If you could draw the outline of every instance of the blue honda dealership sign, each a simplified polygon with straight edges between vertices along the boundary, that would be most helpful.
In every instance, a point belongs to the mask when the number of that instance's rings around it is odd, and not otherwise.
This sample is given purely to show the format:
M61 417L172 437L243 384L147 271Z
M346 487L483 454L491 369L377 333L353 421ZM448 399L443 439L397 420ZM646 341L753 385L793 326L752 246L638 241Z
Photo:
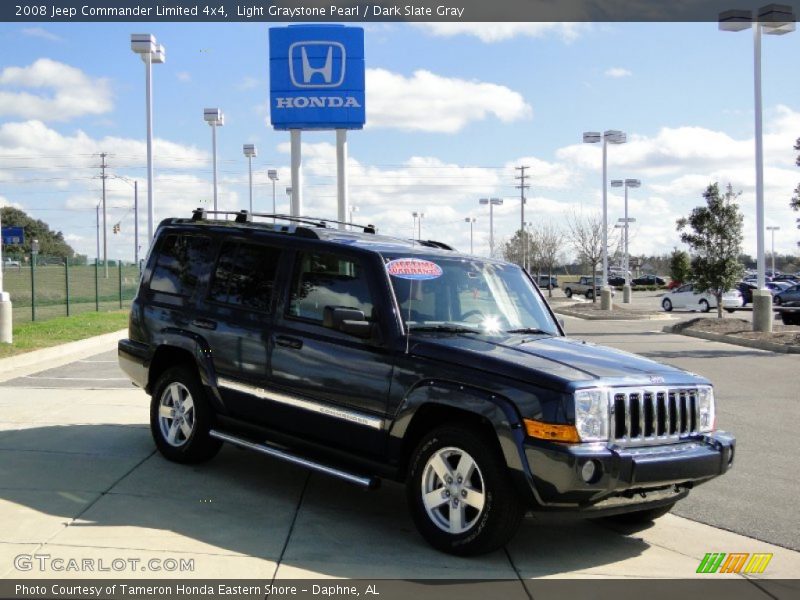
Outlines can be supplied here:
M2 243L7 245L22 244L24 243L24 229L21 227L3 227L1 233L2 239Z
M270 114L273 127L280 130L297 129L361 129L365 122L365 74L363 29L338 25L300 25L269 29L270 62Z

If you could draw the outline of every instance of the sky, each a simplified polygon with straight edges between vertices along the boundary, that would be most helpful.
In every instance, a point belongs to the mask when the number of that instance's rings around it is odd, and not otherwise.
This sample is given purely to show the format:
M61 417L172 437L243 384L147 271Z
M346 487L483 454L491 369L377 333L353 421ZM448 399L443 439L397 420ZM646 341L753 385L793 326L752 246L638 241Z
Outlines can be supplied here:
M713 181L741 192L745 252L755 255L753 34L719 32L716 23L455 23L403 24L365 23L367 127L349 134L350 203L358 207L355 222L376 224L381 233L411 237L414 211L424 212L421 235L469 251L469 216L474 217L474 253L489 254L489 217L478 198L501 197L505 203L495 210L495 240L508 239L521 224L515 166L530 166L525 220L565 228L570 214L598 214L602 206L601 145L582 144L582 132L618 129L627 133L628 144L608 147L608 179L638 178L643 187L630 190L631 254L662 254L681 246L674 222L702 203L702 192ZM77 252L96 256L95 208L101 199L100 152L107 152L108 257L132 260L134 252L133 180L139 181L140 231L146 230L145 78L143 62L130 51L130 33L152 32L166 48L166 63L153 66L156 219L189 215L192 208L212 205L211 133L202 116L204 107L220 107L226 124L218 130L219 200L222 209L237 210L248 206L248 167L241 145L255 143L259 154L253 161L255 211L272 210L272 188L266 169L278 169L277 211L288 212L289 138L269 127L268 25L264 23L36 23L0 23L0 204L18 207L60 231ZM793 146L800 133L800 80L795 75L800 33L762 39L766 225L781 226L774 239L777 252L797 254L800 235L788 202L800 179ZM335 136L333 131L303 133L304 214L336 217ZM609 223L624 215L622 190L609 188ZM566 238L564 253L575 255Z

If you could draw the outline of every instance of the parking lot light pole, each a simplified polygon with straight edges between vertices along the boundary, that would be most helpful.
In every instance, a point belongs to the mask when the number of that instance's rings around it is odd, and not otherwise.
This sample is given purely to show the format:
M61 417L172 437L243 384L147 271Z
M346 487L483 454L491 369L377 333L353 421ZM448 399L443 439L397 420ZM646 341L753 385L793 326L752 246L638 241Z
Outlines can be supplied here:
M602 276L601 309L608 310L612 309L611 298L611 291L608 285L608 250L607 183L607 144L624 144L627 140L626 133L618 130L607 130L602 134L598 132L583 132L583 143L597 143L602 142L602 197L603 201L602 220Z
M354 213L359 211L359 207L354 205L350 205L349 208L349 218L350 228L352 231L353 225L352 227L354 217Z
M720 31L737 32L753 27L754 38L754 91L755 137L756 203L757 277L758 290L754 290L753 299L753 330L772 332L772 295L766 288L764 240L763 145L761 65L761 34L774 35L781 35L795 31L795 14L790 6L772 4L759 8L755 19L752 10L728 10L719 14L719 27Z
M417 239L421 240L421 225L424 214L423 212L413 212L412 214L417 230ZM413 238L413 231L412 236Z
M775 278L775 231L781 230L779 226L767 226L766 229L771 232L771 267L772 277Z
M473 245L473 228L476 221L476 217L467 217L463 220L468 223L469 223L470 227L470 255L474 254Z
M623 303L631 303L631 284L629 274L629 224L636 220L629 218L628 207L628 188L637 188L641 186L641 181L637 179L626 179L624 180L612 180L610 183L611 187L624 187L624 218L618 220L623 223L624 231L624 273L625 283L623 287Z
M148 190L147 194L148 202L148 245L152 241L154 230L154 206L153 173L153 131L152 108L152 64L161 64L165 62L165 49L163 45L157 43L155 36L148 34L131 34L131 50L140 55L145 65L146 81L146 122L147 172Z
M204 111L204 120L208 123L212 130L212 150L213 172L213 201L214 211L218 211L218 197L217 174L216 130L216 128L224 125L224 115L219 108L206 108Z
M493 207L496 205L503 205L503 200L499 198L483 198L478 200L480 205L489 205L489 235L490 257L494 257L494 245L493 222Z
M278 174L277 170L273 169L269 169L267 173L268 177L272 184L272 214L276 214L276 192L275 187L278 180Z
M244 156L248 158L249 186L249 212L253 213L253 190L252 167L252 158L257 156L257 150L254 144L243 144L243 150Z

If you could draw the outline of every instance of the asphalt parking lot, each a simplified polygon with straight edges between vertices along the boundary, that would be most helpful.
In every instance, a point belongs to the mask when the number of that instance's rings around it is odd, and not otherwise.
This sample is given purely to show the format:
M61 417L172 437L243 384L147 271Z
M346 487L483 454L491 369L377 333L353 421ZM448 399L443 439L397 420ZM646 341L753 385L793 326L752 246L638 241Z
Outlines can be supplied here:
M736 468L726 476L699 488L671 514L644 530L619 530L597 522L538 516L528 518L516 538L505 550L475 559L456 558L433 551L416 532L407 513L402 487L387 482L376 492L364 492L344 483L262 456L227 447L211 463L189 467L169 463L156 454L147 426L148 396L130 385L116 365L114 350L0 382L0 577L240 577L265 579L312 578L493 578L512 579L585 577L695 577L698 564L707 552L772 552L774 557L762 578L796 578L800 576L800 514L795 507L800 487L792 469L797 453L792 434L797 415L796 379L800 358L659 333L663 321L613 322L566 320L570 335L645 354L708 376L716 383L721 402L719 426L734 431L739 439ZM20 570L14 558L25 553L84 559L148 559L193 561L192 571L153 570L103 573L65 573L44 569ZM754 598L769 596L754 586Z

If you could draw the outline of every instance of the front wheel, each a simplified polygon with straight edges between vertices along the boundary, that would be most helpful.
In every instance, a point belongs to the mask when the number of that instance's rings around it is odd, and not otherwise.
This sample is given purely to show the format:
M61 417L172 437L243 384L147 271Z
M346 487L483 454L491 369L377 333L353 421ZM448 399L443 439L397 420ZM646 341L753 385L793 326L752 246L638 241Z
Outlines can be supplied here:
M594 292L593 292L590 290L586 292L586 297L588 300L592 300L594 296Z
M710 312L710 304L705 299L701 299L699 303L700 308L702 312L706 313Z
M169 460L182 463L198 463L211 459L219 450L222 442L209 436L212 420L212 412L203 387L195 371L187 367L179 366L168 369L159 379L154 389L151 402L150 418L151 432L159 452Z
M779 296L775 296L774 298L773 296L773 304L777 306L781 305L782 302L780 297Z
M406 491L411 514L417 528L429 544L443 552L463 556L484 554L504 546L515 534L525 513L525 507L511 481L504 461L499 451L483 431L468 425L442 427L431 432L422 439L412 457Z
M665 312L671 312L673 308L673 306L670 300L668 299L664 299L662 303L662 307Z
M567 298L571 298L573 293L571 289L572 288L566 288L564 291L565 294Z

